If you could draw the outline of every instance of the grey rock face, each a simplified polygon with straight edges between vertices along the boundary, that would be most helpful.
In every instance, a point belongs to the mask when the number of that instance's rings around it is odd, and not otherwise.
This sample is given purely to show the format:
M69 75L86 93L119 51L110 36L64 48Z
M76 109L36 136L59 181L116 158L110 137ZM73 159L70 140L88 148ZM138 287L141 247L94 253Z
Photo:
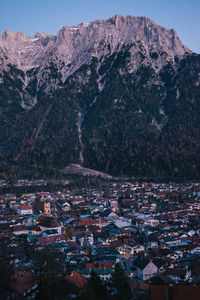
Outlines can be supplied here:
M176 69L175 57L183 57L186 52L190 54L190 50L181 43L176 33L173 29L169 30L156 24L150 19L143 17L134 17L117 15L107 20L97 20L88 24L82 23L76 26L65 26L54 36L49 34L41 33L36 33L33 39L20 32L16 33L6 30L0 37L0 74L4 71L9 71L9 64L13 65L18 69L24 72L24 76L18 76L24 85L20 92L21 100L21 104L23 108L30 108L37 103L37 93L41 90L47 93L51 93L71 75L85 64L89 65L94 57L98 60L97 68L98 70L106 58L114 53L119 51L126 45L132 45L131 52L131 59L128 68L129 73L135 72L141 64L149 66L150 64L157 73L170 61ZM28 87L37 80L35 96L31 95ZM99 75L99 82L101 81L101 77ZM99 89L102 89L100 82ZM145 58L141 62L141 57Z

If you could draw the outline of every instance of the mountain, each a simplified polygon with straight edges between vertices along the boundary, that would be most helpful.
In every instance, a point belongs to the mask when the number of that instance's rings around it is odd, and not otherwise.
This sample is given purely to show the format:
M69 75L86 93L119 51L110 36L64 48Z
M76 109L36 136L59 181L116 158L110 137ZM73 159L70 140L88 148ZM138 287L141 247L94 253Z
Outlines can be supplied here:
M200 91L200 56L192 52L182 44L174 30L161 27L148 18L117 15L107 20L97 20L88 24L83 23L72 27L65 26L55 36L38 32L32 39L23 33L14 33L8 30L0 36L0 142L1 165L5 167L14 164L21 165L41 165L62 168L71 163L79 164L84 167L107 172L114 175L125 174L139 176L172 176L198 178L200 169L199 101Z

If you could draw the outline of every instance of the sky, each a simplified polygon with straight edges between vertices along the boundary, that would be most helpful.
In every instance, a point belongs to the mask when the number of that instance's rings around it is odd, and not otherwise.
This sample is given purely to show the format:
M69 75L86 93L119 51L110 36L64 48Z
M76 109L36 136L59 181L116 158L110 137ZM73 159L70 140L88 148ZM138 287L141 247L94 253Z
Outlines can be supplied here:
M64 26L76 25L82 22L89 22L98 19L106 19L117 14L148 17L158 24L168 28L174 28L178 34L182 42L194 52L200 53L200 0L97 0L12 0L0 0L0 35L7 29L16 32L24 32L28 35L33 37L36 32L43 32L55 34Z

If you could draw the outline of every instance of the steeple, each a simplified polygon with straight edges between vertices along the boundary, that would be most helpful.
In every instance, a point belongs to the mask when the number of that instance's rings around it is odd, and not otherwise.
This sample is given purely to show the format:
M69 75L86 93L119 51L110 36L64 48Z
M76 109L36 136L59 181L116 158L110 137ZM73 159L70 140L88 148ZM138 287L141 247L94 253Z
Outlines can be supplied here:
M51 213L51 208L50 201L51 203L51 198L49 195L46 200L44 202L44 213L45 215L49 215L50 217Z

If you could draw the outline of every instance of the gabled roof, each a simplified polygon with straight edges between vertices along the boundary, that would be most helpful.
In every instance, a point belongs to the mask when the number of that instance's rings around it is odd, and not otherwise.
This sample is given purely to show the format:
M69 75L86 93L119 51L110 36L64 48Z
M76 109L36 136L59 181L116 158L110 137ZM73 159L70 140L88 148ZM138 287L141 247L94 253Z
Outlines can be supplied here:
M162 259L158 258L155 258L153 261L154 264L159 268L160 268L165 265L165 263Z
M27 205L18 205L18 208L21 210L32 210L32 207Z
M38 225L43 227L52 228L60 227L60 225L56 219L50 216L44 215L42 215L38 218L37 223Z
M119 252L117 251L115 247L100 247L96 249L97 255L119 255Z
M96 268L92 270L94 272L99 275L110 275L112 273L112 269L100 269ZM77 272L80 272L80 274L89 275L91 274L91 270L89 269L83 269Z
M102 212L101 211L101 216L104 217L110 216L109 215L112 211L112 210L108 208L106 209Z
M113 264L110 262L100 262L98 263L86 263L85 268L86 269L91 269L89 270L98 269L105 269L103 270L107 269L112 270Z
M134 262L133 265L138 268L143 270L150 262L150 260L144 257L140 257L142 256L138 257Z
M55 236L51 236L41 237L37 239L37 243L38 242L42 244L48 244L53 242L57 239L58 239L59 236L57 235Z
M74 271L72 271L70 275L66 275L66 277L65 277L67 281L79 288L81 288L87 283L87 279L78 273Z
M15 272L12 279L13 279L12 284L11 282L11 287L13 290L21 295L25 295L23 294L27 292L38 283L36 278L31 271L31 270L25 267L22 267Z
M186 272L186 270L173 268L167 268L164 274L165 275L170 275L181 276L185 276Z

